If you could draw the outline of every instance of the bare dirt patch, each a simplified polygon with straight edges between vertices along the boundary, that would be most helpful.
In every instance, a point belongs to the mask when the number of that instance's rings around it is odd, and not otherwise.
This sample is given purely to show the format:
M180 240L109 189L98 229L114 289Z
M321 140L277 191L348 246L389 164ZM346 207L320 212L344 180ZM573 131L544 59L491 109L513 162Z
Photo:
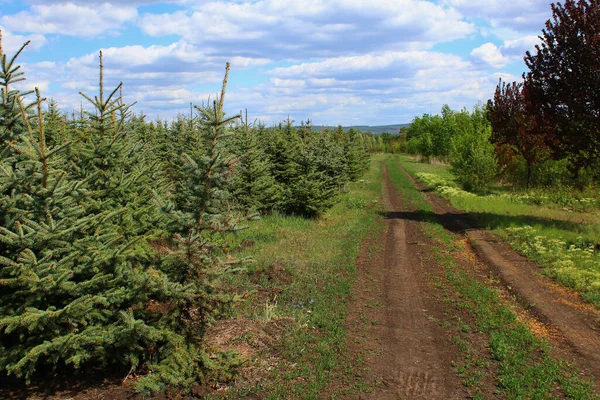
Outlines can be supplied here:
M451 339L449 333L439 322L445 318L446 305L439 299L433 286L433 277L440 274L440 269L430 258L430 241L421 231L417 221L400 218L403 212L414 211L408 201L400 196L391 183L384 168L386 183L385 203L388 213L385 221L387 228L373 246L364 247L358 262L358 279L355 287L356 297L350 308L348 345L350 350L360 354L364 362L359 372L368 386L358 397L365 399L450 399L466 398L467 394L453 368L453 362L460 358L460 352Z

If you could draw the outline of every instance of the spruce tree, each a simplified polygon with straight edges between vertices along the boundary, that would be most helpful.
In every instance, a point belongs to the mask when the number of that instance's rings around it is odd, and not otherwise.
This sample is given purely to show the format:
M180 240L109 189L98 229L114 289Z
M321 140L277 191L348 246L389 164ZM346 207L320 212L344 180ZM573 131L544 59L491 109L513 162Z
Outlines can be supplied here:
M299 202L294 197L292 187L300 174L298 162L300 155L302 144L297 134L296 128L292 125L293 121L288 118L287 121L269 130L269 134L265 139L265 150L269 158L271 169L271 173L280 188L280 198L277 207L280 211L287 212L295 212L293 204Z
M102 54L100 51L100 66L99 95L92 98L84 94L80 93L94 108L92 112L83 112L88 120L87 127L72 147L71 167L76 178L87 182L90 193L87 197L87 212L95 214L108 210L117 211L117 216L114 220L115 228L129 240L135 241L139 235L159 236L166 221L154 203L150 189L157 193L164 193L168 188L162 172L149 157L150 150L149 143L144 142L126 130L131 113L130 105L124 104L121 91L122 82L107 96L105 95Z
M152 355L150 349L158 347L155 358L163 361L173 357L173 351L183 339L165 322L162 314L147 308L153 302L177 302L193 296L193 292L179 284L171 282L168 277L152 267L133 264L131 260L131 247L109 222L117 212L111 211L88 215L80 200L88 193L86 182L73 179L65 168L64 152L69 144L53 147L47 145L43 123L42 100L37 92L37 123L34 128L26 118L24 106L20 107L27 134L8 144L12 154L0 161L0 187L4 195L1 202L12 205L6 211L5 223L0 228L0 241L3 245L0 264L0 371L29 379L42 363L53 368L67 365L78 368L85 364L100 365L121 364L133 369ZM20 158L16 164L12 163L14 157ZM7 195L6 187L13 188Z
M166 214L173 220L168 229L173 235L168 254L164 255L161 268L180 283L191 286L195 292L195 297L181 308L181 319L186 322L181 328L190 339L196 339L201 336L207 324L226 311L235 298L223 292L220 286L222 275L235 270L248 259L236 259L229 256L227 242L223 239L226 235L242 229L239 225L241 221L254 218L252 214L233 214L228 204L229 195L228 190L233 166L239 161L223 151L222 139L227 135L227 127L241 116L226 117L223 109L225 92L229 70L229 63L227 63L221 94L213 103L211 107L196 107L198 114L198 134L203 142L202 148L192 154L184 154L183 180L178 183L177 189L180 193L179 202L163 202L157 198Z
M22 116L19 101L32 92L22 93L13 87L14 84L25 80L24 73L20 70L21 66L16 63L19 56L30 42L24 43L18 51L10 58L3 52L2 39L2 32L0 29L0 157L4 157L7 148L5 142L15 140L17 137L25 132L25 125ZM34 105L31 104L25 107L26 112Z
M362 140L363 134L353 128L350 128L345 136L343 144L347 169L348 179L351 181L355 181L362 177L368 168L369 162L369 155L367 147Z
M237 126L230 140L229 149L239 160L234 167L236 171L231 180L231 198L245 209L251 209L263 213L273 210L280 198L280 188L271 174L271 164L260 141L265 135L265 128L263 124L250 128L248 121L248 115L246 110L246 117L244 123Z

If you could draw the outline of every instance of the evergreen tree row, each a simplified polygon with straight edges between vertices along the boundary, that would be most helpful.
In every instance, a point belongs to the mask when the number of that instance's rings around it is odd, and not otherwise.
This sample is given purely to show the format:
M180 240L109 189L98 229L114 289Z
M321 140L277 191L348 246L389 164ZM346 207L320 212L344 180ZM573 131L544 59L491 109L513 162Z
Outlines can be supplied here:
M223 111L229 64L226 69L221 94L212 102L195 107L189 117L181 116L171 122L146 122L143 116L135 116L122 97L122 84L108 92L104 86L101 52L98 95L82 95L90 110L66 116L52 100L46 104L40 93L21 93L13 86L24 78L16 59L27 44L12 58L3 53L0 46L0 373L28 381L51 370L66 371L83 368L103 368L121 366L125 373L139 371L138 389L146 392L159 391L167 385L185 384L198 380L212 361L203 354L201 340L207 324L227 313L235 301L219 284L224 274L238 271L247 260L230 257L224 237L239 230L243 222L272 211L315 217L332 205L346 182L360 178L368 165L369 139L356 131L333 130L313 131L309 123L297 129L289 120L273 127L249 123L239 115L227 116Z
M377 140L354 129L346 130L341 128L317 130L313 129L309 121L296 128L291 119L269 127L261 123L249 123L246 114L245 118L236 118L234 122L220 138L218 146L222 154L232 157L231 172L227 179L226 188L220 196L220 206L230 210L251 210L260 214L275 212L311 217L319 216L335 203L337 196L348 182L357 180L367 170L372 143ZM191 184L186 164L177 155L198 152L210 145L197 136L197 130L202 124L206 107L200 106L199 115L190 117L181 115L170 123L159 121L139 124L137 129L143 131L153 150L153 156L161 166L174 189L174 200L180 206L186 206L188 195L185 188Z

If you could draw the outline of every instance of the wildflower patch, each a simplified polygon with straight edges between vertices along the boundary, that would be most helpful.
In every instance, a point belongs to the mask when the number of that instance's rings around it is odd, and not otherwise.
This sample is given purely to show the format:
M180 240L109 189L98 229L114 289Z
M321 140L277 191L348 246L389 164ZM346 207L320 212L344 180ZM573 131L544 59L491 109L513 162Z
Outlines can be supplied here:
M570 243L557 239L549 238L539 234L538 230L530 226L506 228L506 238L512 246L527 256L532 258L539 262L547 275L556 279L559 283L579 291L585 299L600 308L600 253L597 249L599 244L586 242L580 236L575 242Z

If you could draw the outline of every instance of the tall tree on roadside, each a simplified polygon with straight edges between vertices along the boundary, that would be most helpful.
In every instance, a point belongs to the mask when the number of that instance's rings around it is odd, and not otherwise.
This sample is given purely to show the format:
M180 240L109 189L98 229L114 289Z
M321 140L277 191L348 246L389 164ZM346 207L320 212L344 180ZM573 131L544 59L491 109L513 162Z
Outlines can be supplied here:
M548 129L533 108L531 100L531 89L518 82L508 83L500 81L496 89L493 101L488 101L487 115L492 127L492 133L490 140L500 148L506 147L522 156L527 168L527 186L531 185L531 173L534 166L548 157L550 153L547 143L549 142Z
M552 127L558 140L550 142L559 157L569 157L573 172L597 164L600 159L600 0L568 0L562 3L552 4L552 19L548 20L540 38L542 42L538 45L533 53L526 52L525 62L530 71L525 76L525 85L531 92L531 99L536 113Z

